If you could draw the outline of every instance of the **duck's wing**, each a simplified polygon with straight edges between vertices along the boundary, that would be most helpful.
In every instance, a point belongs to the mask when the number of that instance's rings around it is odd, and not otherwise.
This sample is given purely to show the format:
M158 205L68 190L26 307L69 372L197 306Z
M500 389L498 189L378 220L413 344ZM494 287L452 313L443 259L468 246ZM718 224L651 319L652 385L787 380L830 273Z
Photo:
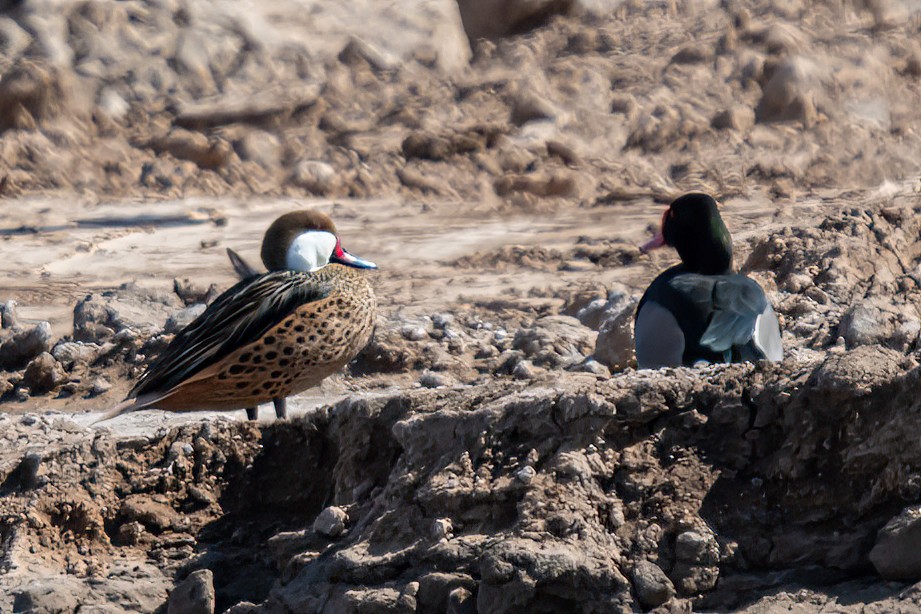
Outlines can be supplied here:
M181 331L141 377L130 393L129 397L151 396L167 391L238 349L257 340L300 306L327 297L331 290L327 284L320 282L311 274L292 271L276 271L245 279L222 294L196 319Z
M753 280L743 275L702 275L689 273L674 278L669 283L694 303L708 304L712 314L709 324L700 339L701 345L719 353L753 342L763 355L770 360L781 360L782 354L779 327L774 313L761 287Z
M260 274L258 270L257 270L248 263L236 252L232 248L227 248L226 251L228 256L235 271L240 279L246 279Z

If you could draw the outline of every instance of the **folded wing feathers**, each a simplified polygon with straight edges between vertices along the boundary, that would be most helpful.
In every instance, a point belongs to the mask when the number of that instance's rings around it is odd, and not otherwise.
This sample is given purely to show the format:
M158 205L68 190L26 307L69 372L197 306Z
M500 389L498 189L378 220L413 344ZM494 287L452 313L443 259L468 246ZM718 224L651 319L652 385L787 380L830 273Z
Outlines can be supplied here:
M141 377L129 395L136 396L145 393L168 390L195 373L214 363L236 349L254 341L301 305L321 299L329 294L329 287L311 280L310 274L289 271L279 271L243 280L222 295L200 316L181 332Z
M671 284L695 303L709 303L712 309L712 316L709 324L700 340L700 344L717 352L724 352L732 347L745 344L752 338L758 316L762 313L768 304L765 295L756 282L742 275L708 276L693 274L686 274L672 280Z

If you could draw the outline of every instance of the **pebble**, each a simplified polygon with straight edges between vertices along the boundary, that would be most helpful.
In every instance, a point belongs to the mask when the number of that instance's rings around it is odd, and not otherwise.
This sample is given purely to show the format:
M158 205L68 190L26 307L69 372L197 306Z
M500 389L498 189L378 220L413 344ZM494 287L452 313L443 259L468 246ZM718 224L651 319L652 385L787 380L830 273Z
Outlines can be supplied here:
M52 346L51 341L51 325L47 322L42 322L27 331L21 331L15 334L9 339L0 345L0 369L13 370L21 369L37 356L50 350Z
M447 539L452 537L453 525L450 519L444 518L438 518L433 521L431 530L432 536L435 540Z
M96 343L73 342L60 342L55 345L51 351L52 356L66 367L91 363L96 357L99 351L99 347Z
M610 377L611 373L607 367L591 357L588 357L574 369L575 371L592 373L602 377Z
M421 375L419 381L420 385L426 388L436 388L448 386L450 382L446 376L440 373L426 371Z
M313 524L313 528L316 533L329 537L337 537L342 534L345 528L348 517L347 513L341 507L331 506L326 508L318 515Z
M633 573L633 584L641 605L646 609L655 608L665 603L675 595L675 588L671 581L662 569L653 563L646 561L640 561L635 567Z
M401 332L402 336L407 340L414 341L419 341L428 337L428 334L425 328L420 326L407 324L402 327Z
M524 380L533 378L536 372L532 363L527 360L522 360L516 364L512 371L512 375L517 379Z
M536 475L536 470L531 466L529 465L522 468L516 472L516 478L520 481L525 484L529 484L533 479Z
M317 195L326 195L338 188L341 182L335 170L330 164L316 160L303 160L297 164L291 178L293 183Z
M16 327L18 324L17 311L17 302L11 299L0 306L0 328L5 328L10 329Z
M167 614L212 614L215 610L215 591L213 583L213 572L208 569L202 569L191 573L184 581L174 588L169 597L167 608Z
M97 396L109 391L112 387L112 384L104 377L101 376L96 378L93 382L91 390L92 395Z
M432 315L432 320L434 327L443 330L455 323L455 316L449 313L440 313Z
M62 367L49 352L44 352L29 363L23 376L22 385L28 387L32 394L41 394L52 390L64 382L67 378Z

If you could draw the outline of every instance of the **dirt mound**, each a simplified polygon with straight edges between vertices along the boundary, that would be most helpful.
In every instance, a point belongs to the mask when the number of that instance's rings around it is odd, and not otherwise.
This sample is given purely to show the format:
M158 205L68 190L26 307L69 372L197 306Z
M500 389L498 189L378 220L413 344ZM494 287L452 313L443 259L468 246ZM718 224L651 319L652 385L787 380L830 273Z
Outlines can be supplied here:
M573 2L500 2L512 12L485 25L507 32L544 26L518 37L475 43L472 65L456 4L448 0L425 2L425 10L397 15L369 5L373 19L347 25L336 7L313 2L314 25L304 23L293 8L223 10L203 3L130 5L104 0L77 4L56 2L51 16L40 2L22 2L2 22L8 43L0 52L0 66L8 66L0 93L7 131L0 136L7 193L78 189L110 195L303 194L362 197L401 194L491 201L526 210L557 206L568 200L597 203L704 188L728 197L761 185L775 189L862 186L915 173L917 106L910 104L917 77L917 55L910 18L881 20L871 12L846 12L840 3L743 3L725 7L715 2L671 9L660 3L629 3L572 12ZM461 14L483 16L481 3L461 3ZM697 42L688 46L682 34L695 30ZM320 181L312 165L323 164Z
M118 439L106 431L90 432L60 419L4 419L4 590L41 608L50 597L29 583L36 570L69 578L67 586L85 606L113 598L100 592L128 561L148 559L157 565L148 578L164 589L195 569L211 569L219 612L243 600L264 604L253 611L418 611L447 611L451 602L475 603L477 611L633 610L666 602L706 609L740 608L798 577L835 583L866 574L876 531L906 504L921 495L911 461L915 449L913 415L921 371L911 357L868 345L850 353L773 365L678 369L665 379L654 373L629 373L606 380L575 374L527 383L495 382L465 390L426 391L349 398L302 421L258 429L249 424L223 421L175 429L146 438ZM314 519L330 504L344 511L344 532L318 532ZM30 449L28 441L50 432L56 436L40 449ZM670 588L655 592L656 578Z

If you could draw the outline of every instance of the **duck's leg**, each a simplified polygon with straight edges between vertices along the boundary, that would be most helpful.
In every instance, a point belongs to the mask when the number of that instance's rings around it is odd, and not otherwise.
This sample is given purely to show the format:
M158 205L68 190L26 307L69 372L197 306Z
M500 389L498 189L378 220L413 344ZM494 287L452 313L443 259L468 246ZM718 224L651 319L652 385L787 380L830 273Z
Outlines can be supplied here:
M250 408L246 408L247 419L251 421L255 421L257 418L257 407L252 407Z
M279 398L274 398L273 402L275 409L277 419L286 419L286 399L283 397Z

